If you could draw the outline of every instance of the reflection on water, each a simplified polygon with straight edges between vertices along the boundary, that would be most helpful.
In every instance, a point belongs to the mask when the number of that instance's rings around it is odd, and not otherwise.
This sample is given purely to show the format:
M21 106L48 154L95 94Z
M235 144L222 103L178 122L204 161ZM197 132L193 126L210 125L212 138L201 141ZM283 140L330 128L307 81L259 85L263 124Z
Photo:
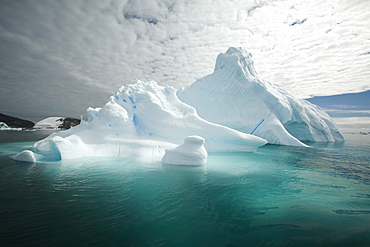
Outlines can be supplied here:
M1 156L0 175L0 231L4 246L12 246L26 243L33 246L107 245L112 246L370 246L370 227L369 140L363 137L347 136L348 141L341 144L326 144L310 143L311 148L291 147L269 145L259 149L257 153L220 153L210 154L206 167L186 167L164 166L159 162L114 158L106 159L96 158L34 164L14 162L9 157L32 143L0 143Z

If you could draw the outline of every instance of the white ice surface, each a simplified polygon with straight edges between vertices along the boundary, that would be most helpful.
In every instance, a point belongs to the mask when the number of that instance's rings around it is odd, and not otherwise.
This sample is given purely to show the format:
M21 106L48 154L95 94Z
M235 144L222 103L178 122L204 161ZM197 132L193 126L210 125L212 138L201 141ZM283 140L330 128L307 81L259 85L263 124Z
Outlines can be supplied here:
M220 54L217 59L214 72L198 80L190 86L182 88L177 94L180 100L196 108L199 116L211 122L217 123L245 133L256 135L265 139L270 143L277 144L300 146L305 145L300 141L342 141L343 137L329 116L318 107L304 100L296 99L280 86L266 81L259 77L253 66L253 61L250 54L241 48L231 48L225 53Z
M58 129L58 128L63 122L64 117L50 117L46 118L37 122L34 126L33 128L38 129Z
M183 144L171 149L166 149L163 157L161 161L163 164L180 165L191 165L189 166L205 165L207 160L208 155L207 151L204 146L204 142L205 142L204 138L197 136L190 136L185 139Z
M105 156L133 156L162 158L166 149L173 148L182 143L186 137L194 135L202 136L205 140L205 147L209 152L248 151L254 151L259 147L267 143L264 139L237 131L230 128L209 122L199 117L194 108L182 102L177 98L176 91L173 87L159 87L155 81L145 82L137 80L131 84L123 87L101 108L88 108L88 121L68 130L55 133L44 139L34 144L33 148L36 153L43 155L41 159L35 161L49 159L69 159L82 157Z

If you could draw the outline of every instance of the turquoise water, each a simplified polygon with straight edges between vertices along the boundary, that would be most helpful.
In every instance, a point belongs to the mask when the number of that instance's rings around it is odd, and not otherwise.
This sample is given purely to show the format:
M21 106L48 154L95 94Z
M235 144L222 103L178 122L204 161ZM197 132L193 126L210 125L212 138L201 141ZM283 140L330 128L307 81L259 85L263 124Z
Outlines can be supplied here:
M257 153L222 153L210 154L206 167L185 167L165 166L160 163L126 158L99 159L95 158L36 164L16 162L9 157L33 144L33 141L49 133L3 132L0 145L0 233L2 246L215 246L370 246L370 135L346 134L347 142L340 144L312 144L312 148L303 148L268 145L259 149ZM17 142L25 139L29 142Z

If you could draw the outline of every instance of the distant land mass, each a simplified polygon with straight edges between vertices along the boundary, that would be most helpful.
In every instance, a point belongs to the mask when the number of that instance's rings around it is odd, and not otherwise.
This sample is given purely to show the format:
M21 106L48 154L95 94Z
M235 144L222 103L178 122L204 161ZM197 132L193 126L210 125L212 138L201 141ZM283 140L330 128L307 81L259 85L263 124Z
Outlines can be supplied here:
M35 124L34 122L27 120L7 115L0 113L0 122L4 123L11 128L18 128L29 129L33 128L38 129L68 129L77 125L80 124L80 119L73 118L67 117L49 117L44 119L40 121Z
M10 116L0 113L0 122L2 122L4 123L8 126L12 128L34 128L32 127L36 124L34 122L27 120L22 119L15 117Z

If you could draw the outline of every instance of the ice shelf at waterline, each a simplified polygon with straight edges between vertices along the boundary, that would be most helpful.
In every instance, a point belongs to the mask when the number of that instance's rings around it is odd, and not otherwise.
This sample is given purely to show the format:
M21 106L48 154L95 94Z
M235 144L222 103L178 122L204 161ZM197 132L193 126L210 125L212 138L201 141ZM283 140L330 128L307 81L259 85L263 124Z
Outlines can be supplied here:
M230 152L234 151L245 152L251 152L268 142L264 139L237 131L227 127L209 122L199 117L194 108L180 101L176 95L176 91L172 86L163 87L153 81L145 82L138 80L129 85L121 87L115 95L101 108L91 108L87 110L89 116L88 120L73 128L55 133L44 139L37 142L33 145L33 152L25 151L15 156L17 160L33 162L38 161L68 159L93 156L104 156L108 157L119 156L123 157L132 156L149 157L160 160L164 154L166 149L172 149L184 142L185 137L196 135L205 139L205 148L210 152Z
M226 53L221 53L217 58L214 72L198 80L190 86L180 89L177 94L180 100L196 108L198 115L211 122L220 124L242 132L252 134L266 139L269 143L286 145L303 146L302 141L314 141L318 142L329 141L344 141L343 136L329 116L317 106L305 100L296 99L280 86L264 80L255 71L251 55L243 49L231 47Z

